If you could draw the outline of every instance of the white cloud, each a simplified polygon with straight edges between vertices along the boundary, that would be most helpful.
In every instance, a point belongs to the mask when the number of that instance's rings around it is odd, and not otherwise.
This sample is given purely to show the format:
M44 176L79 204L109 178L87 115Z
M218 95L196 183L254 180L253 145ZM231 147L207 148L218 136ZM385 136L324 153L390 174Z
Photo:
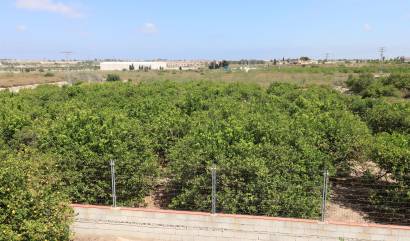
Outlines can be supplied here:
M158 30L157 26L153 23L146 23L140 28L140 32L147 34L154 34L158 32Z
M27 29L28 28L24 25L17 25L16 27L16 31L19 32L25 32Z
M367 23L363 25L363 30L366 32L371 32L373 29L371 25Z
M53 0L16 0L16 7L21 9L25 9L35 11L39 11L50 12L54 13L61 14L68 17L74 17L74 18L83 16L81 15L83 14L73 7L67 4L65 4L61 2L57 2Z

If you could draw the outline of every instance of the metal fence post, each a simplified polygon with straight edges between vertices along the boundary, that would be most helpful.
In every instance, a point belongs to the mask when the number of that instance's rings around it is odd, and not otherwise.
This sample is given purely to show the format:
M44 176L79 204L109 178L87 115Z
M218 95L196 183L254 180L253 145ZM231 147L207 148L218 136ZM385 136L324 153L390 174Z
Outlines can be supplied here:
M214 164L212 168L211 167L212 183L212 211L211 209L212 214L215 214L216 212L216 167Z
M323 173L323 179L322 196L321 214L321 221L323 222L325 221L326 209L327 190L328 188L328 172L326 168Z
M116 188L115 171L115 162L114 160L110 160L111 172L112 188L112 203L113 207L115 207L117 206L116 201Z

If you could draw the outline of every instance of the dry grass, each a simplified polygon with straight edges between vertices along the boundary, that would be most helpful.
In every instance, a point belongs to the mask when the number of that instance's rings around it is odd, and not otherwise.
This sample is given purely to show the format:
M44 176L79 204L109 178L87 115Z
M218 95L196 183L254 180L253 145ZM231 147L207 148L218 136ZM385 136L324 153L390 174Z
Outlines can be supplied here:
M26 85L39 84L46 83L50 83L62 81L64 80L64 73L55 73L55 76L49 77L45 77L45 73L35 72L36 73L32 72L28 73L0 73L0 87L4 88L8 87Z
M231 83L235 82L248 83L254 83L265 87L269 86L272 82L286 82L301 85L312 85L312 84L333 86L338 85L346 80L348 76L345 74L335 74L329 75L317 73L291 73L273 72L258 70L251 71L247 73L238 71L238 72L211 71L205 70L203 71L184 71L148 72L115 72L121 76L121 78L138 82L144 81L161 80L183 81L196 80L219 81Z
M254 83L266 87L273 82L286 82L301 85L325 85L332 86L339 85L347 79L347 74L336 73L334 74L312 73L294 73L276 72L261 70L253 70L248 73L240 71L232 72L202 70L198 71L165 71L161 72L157 71L144 72L114 71L75 72L66 73L62 72L56 72L54 77L44 77L45 73L34 72L26 73L0 73L0 87L5 88L15 86L58 82L65 81L69 79L77 81L101 81L110 73L118 74L124 80L130 80L133 82L140 82L160 80L183 81L197 80L218 81L229 82Z

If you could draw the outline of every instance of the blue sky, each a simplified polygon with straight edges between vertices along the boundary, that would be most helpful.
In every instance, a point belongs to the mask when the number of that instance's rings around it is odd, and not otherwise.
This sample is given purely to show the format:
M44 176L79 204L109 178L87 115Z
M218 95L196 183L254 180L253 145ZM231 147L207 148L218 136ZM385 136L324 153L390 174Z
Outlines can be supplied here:
M199 1L177 0L118 0L114 1L80 0L0 0L0 27L2 31L0 39L0 58L12 58L37 59L50 58L57 59L64 58L60 51L74 51L73 58L85 59L102 58L146 59L158 58L179 59L231 59L250 58L267 59L287 57L309 56L315 58L323 58L327 52L334 58L359 58L376 57L378 47L385 46L387 50L386 56L410 56L410 0L255 0L251 1L233 0L220 1L215 0Z

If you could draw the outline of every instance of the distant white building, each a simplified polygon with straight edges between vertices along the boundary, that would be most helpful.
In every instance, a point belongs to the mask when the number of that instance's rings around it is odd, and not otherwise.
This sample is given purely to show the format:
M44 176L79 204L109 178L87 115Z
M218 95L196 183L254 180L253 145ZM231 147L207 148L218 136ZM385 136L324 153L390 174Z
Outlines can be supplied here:
M138 62L100 62L100 70L110 71L119 70L119 71L124 70L130 70L130 66L134 66L134 70L145 69L145 68L153 70L175 70L179 69L184 70L191 70L203 68L207 66L207 61L140 61Z
M167 63L165 62L101 62L100 65L100 70L110 71L119 70L129 70L130 66L134 66L134 69L137 70L141 68L143 69L146 68L150 69L155 70L165 69L167 67Z
M193 70L203 68L207 66L207 62L203 61L167 61L166 64L166 69L176 69L189 70Z

